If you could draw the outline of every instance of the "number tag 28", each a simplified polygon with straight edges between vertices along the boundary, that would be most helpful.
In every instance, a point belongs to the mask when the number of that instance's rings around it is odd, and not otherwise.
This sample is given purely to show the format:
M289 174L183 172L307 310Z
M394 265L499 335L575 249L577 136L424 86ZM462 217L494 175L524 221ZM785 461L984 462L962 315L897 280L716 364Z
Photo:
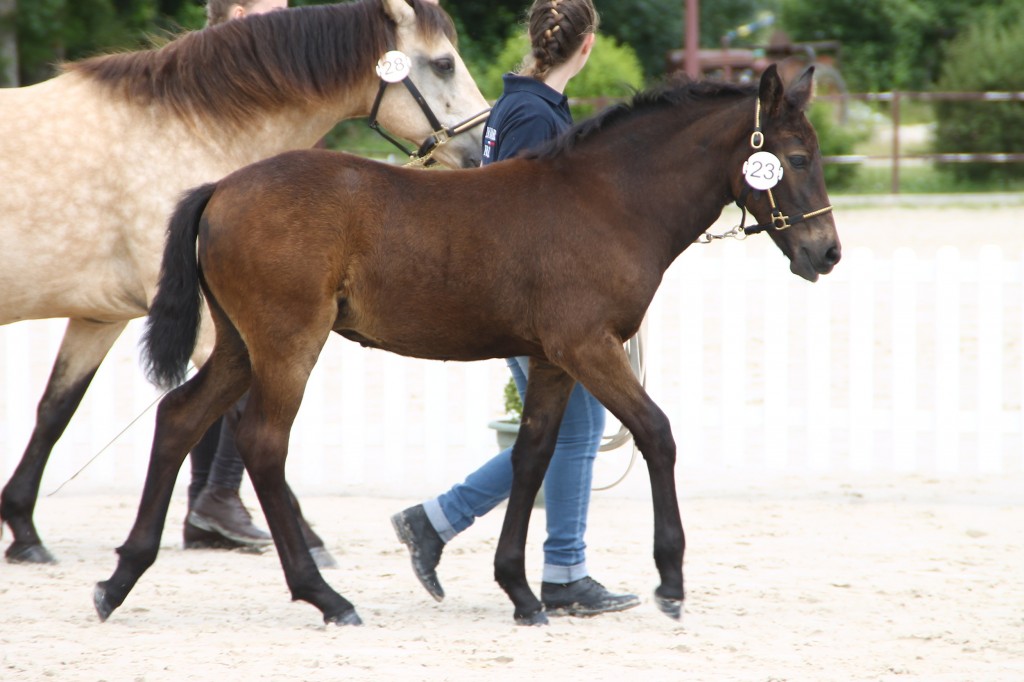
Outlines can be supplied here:
M401 51L395 50L387 52L381 57L376 66L376 73L383 80L389 83L397 83L408 77L411 71L411 59Z
M783 167L778 157L767 151L758 151L753 154L744 162L743 171L746 182L753 188L759 190L771 189L781 181L783 174Z

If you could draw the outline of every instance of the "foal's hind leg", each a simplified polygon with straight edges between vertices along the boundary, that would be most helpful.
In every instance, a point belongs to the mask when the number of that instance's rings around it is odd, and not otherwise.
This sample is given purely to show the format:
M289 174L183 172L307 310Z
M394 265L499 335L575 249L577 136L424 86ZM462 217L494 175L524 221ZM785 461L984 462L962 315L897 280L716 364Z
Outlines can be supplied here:
M127 322L107 323L73 319L68 324L62 343L43 396L37 408L37 421L28 445L14 473L0 495L0 523L8 523L15 539L5 553L7 561L26 563L54 563L55 559L42 544L33 522L33 514L43 473L53 447L64 431L82 399L102 360L125 327Z
M618 340L608 338L602 343L594 343L577 349L572 358L573 366L568 368L580 381L631 433L648 466L654 511L654 556L661 583L655 591L655 600L660 610L671 618L680 619L684 593L682 565L685 548L685 539L679 511L674 474L676 448L668 418L649 397L633 374L627 356Z
M575 383L573 379L561 369L548 363L531 360L523 416L517 438L512 451L513 483L495 557L495 578L515 605L514 618L516 623L524 625L536 625L548 623L542 605L530 588L525 574L525 550L529 521L534 501L542 483L556 445L561 420Z
M101 620L105 620L121 604L141 576L155 560L177 474L189 449L196 444L207 429L247 388L250 376L241 341L236 338L230 352L220 344L195 377L170 393L160 402L150 462L138 513L133 527L125 543L116 550L119 555L117 567L109 580L97 584L94 593L94 605Z
M334 310L325 310L321 336L313 324L303 330L299 322L281 325L291 330L286 339L261 338L252 344L253 380L249 402L242 416L236 436L242 456L268 523L293 600L304 600L321 610L325 623L356 625L362 623L352 604L330 587L322 577L301 531L293 496L285 478L285 465L290 431L301 402L307 380L329 332Z

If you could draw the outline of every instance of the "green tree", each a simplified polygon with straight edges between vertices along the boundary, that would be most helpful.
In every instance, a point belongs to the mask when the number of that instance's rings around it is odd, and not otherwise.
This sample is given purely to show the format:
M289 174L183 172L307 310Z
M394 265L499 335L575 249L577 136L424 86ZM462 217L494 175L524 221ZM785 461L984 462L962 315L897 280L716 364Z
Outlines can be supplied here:
M659 79L665 74L668 51L684 48L684 18L685 0L620 0L616 2L597 2L602 17L601 32L615 37L619 42L630 45L635 51L643 67L645 77L648 82ZM712 2L705 0L699 7L700 46L706 48L719 48L722 36L732 29L751 22L764 12L773 12L778 8L779 0L716 0Z
M18 85L18 69L17 36L15 22L17 7L17 0L0 0L0 87L9 87Z
M574 98L621 98L643 85L643 70L637 57L631 47L621 44L611 36L599 35L586 67L572 80L567 89L567 94ZM502 93L502 75L517 69L529 51L529 43L525 33L520 32L507 39L504 46L490 66L476 77L478 85L485 96L493 100ZM573 108L574 117L578 119L590 115L595 108L591 105L580 105Z
M597 0L596 4L601 16L600 32L612 36L620 42L632 46L643 68L643 72L647 82L659 78L665 73L666 55L671 50L681 47L683 42L683 0L639 0L610 2Z
M1024 91L1024 16L1018 9L1005 6L988 8L978 13L968 27L950 44L938 88L943 91L962 91L973 92L993 90ZM939 152L1024 153L1024 101L984 102L944 101L936 103L937 125L934 145ZM1024 164L971 163L967 164L949 164L944 167L960 180L987 181L997 177L1024 177Z
M842 43L841 70L850 89L856 91L881 91L895 89L924 90L932 87L942 66L947 45L983 8L990 7L1020 8L1018 0L899 0L781 0L780 23L795 41L838 40Z
M929 81L926 60L921 58L926 52L926 39L936 22L931 2L920 0L782 0L781 24L795 41L838 40L842 43L842 71L848 86L855 91L875 91L895 88L916 89L925 87Z
M138 49L150 46L156 41L173 36L184 30L201 28L205 22L205 2L201 0L23 0L18 4L15 21L18 59L21 83L26 85L53 77L58 62L82 58L99 52L120 49ZM330 0L291 0L291 6L326 4Z
M105 50L143 47L149 44L153 35L181 29L181 22L201 16L202 7L193 2L189 3L179 0L173 14L163 14L156 0L33 0L19 3L16 18L16 26L21 83L29 84L53 77L58 62L81 58Z
M471 72L475 75L483 72L494 59L508 37L515 32L521 30L529 4L528 0L490 0L486 2L463 2L456 0L442 0L441 5L451 16L459 34L459 51Z

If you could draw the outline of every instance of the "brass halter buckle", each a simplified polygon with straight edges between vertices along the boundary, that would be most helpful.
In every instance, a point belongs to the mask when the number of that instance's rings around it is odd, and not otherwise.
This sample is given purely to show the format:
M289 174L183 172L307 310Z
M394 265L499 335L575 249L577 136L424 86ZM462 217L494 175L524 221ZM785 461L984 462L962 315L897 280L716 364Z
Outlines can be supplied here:
M789 220L789 216L785 215L780 212L777 212L772 214L772 224L775 229L781 231L789 228L792 226Z

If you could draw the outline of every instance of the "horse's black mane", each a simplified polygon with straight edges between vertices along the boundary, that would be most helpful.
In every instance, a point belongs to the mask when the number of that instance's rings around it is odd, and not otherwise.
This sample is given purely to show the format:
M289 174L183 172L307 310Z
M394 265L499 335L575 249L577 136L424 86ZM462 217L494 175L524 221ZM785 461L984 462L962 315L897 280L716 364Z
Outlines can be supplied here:
M576 124L553 140L535 149L524 152L519 158L544 159L559 156L600 131L617 125L637 114L665 108L681 106L712 99L749 97L757 93L757 85L738 85L715 81L685 81L664 83L634 94L631 100L613 105L585 120Z

